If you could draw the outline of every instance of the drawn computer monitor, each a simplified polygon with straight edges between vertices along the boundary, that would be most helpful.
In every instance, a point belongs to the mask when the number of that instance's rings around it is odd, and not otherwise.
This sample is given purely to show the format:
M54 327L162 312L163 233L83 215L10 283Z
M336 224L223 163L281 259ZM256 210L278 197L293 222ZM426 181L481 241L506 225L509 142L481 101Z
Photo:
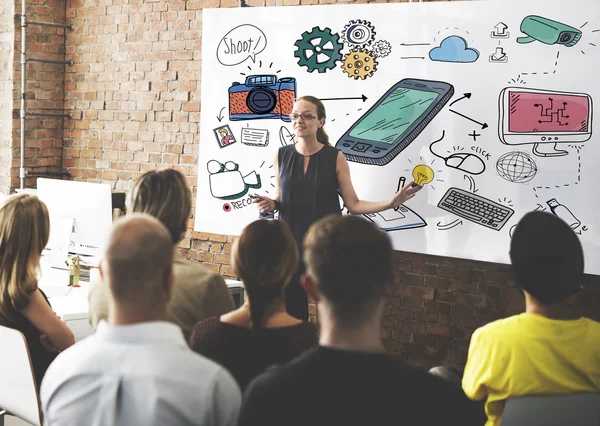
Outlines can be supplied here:
M532 153L542 157L547 157L567 155L569 153L558 148L557 144L566 143L580 143L589 140L592 134L592 118L593 114L592 99L588 94L580 93L554 91L516 87L510 87L503 90L499 97L499 137L504 144L513 145L533 144Z
M112 225L112 210L111 187L107 184L92 183L40 178L37 181L37 195L46 205L49 211L51 235L49 244L60 239L52 236L53 230L59 228L66 218L73 218L73 226L68 253L86 256L101 256L106 244Z

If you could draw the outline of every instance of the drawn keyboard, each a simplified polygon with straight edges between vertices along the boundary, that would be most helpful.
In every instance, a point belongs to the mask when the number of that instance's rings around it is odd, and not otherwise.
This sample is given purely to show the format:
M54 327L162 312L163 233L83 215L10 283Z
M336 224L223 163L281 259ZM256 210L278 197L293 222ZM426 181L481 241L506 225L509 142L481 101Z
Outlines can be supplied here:
M513 210L506 206L502 205L484 197L472 193L459 188L452 187L448 190L438 204L440 208L468 220L486 227L499 231L506 223L510 217L514 214Z

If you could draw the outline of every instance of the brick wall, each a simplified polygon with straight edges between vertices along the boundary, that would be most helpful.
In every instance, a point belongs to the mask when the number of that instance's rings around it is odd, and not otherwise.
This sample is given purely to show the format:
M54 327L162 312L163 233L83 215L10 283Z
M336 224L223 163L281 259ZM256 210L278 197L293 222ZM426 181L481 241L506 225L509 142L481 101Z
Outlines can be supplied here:
M13 84L12 80L13 76L14 32L14 0L0 0L0 193L8 194L10 185L9 180L12 159L11 142L12 132Z
M66 17L76 28L66 33L66 59L75 61L75 66L55 70L64 80L65 108L73 114L73 120L65 120L62 165L74 179L108 183L118 190L129 190L141 173L158 168L174 167L183 172L195 192L199 141L202 7L238 7L238 0L184 0L161 1L139 0L66 0ZM386 349L413 364L427 366L448 363L460 365L464 363L470 335L475 328L492 320L522 311L523 300L514 283L509 266L399 252L396 256L396 294L389 300L381 332ZM228 277L233 277L229 261L232 236L191 232L191 227L180 248L184 256ZM599 319L600 279L588 277L582 295L571 302L589 316ZM247 6L300 5L300 0L242 0ZM302 4L317 4L317 0L302 0ZM325 0L318 3L335 3L335 0Z
M28 172L24 187L35 187L35 179L40 176L47 176L62 172L63 118L30 116L25 121L25 167ZM26 66L26 107L29 112L64 113L64 79L65 65L28 62ZM26 31L26 52L28 59L32 58L50 60L65 60L65 40L64 29L37 25L28 25ZM14 101L13 122L13 157L10 183L12 188L19 187L20 125L19 117L21 82L21 65L20 61L21 45L21 36L20 17L17 17L15 29L15 44L13 97ZM66 5L64 0L27 0L27 19L31 21L66 24ZM14 6L15 13L21 14L21 2L16 0Z

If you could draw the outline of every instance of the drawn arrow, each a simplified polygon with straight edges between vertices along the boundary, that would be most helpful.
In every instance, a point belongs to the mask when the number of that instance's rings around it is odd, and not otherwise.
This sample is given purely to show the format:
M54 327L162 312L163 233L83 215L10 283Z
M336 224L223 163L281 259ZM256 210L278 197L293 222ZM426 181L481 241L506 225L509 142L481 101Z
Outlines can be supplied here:
M506 30L508 29L508 26L502 22L500 22L494 27L496 30L495 34L500 35L504 35Z
M479 125L483 127L481 128L484 129L488 128L488 124L479 122L467 116L450 109L450 111L462 117Z
M459 219L456 219L456 220L450 223L442 225L441 222L439 222L437 223L438 229L443 230L447 230L451 229L455 227L463 224L463 221Z
M478 189L476 189L476 185L474 180L471 176L465 175L464 174L464 179L465 179L469 180L470 190L474 193L478 192Z
M223 118L222 113L225 108L226 107L223 107L220 112L218 116L217 117L218 121L221 122L221 121L224 117Z
M338 100L347 100L362 99L363 103L364 102L368 99L364 94L359 97L349 97L331 98L320 98L321 101Z
M401 43L401 46L427 46L432 45L429 43Z
M464 93L464 95L460 98L452 102L449 106L450 107L454 104L466 98L466 99L470 99L472 94L470 93Z

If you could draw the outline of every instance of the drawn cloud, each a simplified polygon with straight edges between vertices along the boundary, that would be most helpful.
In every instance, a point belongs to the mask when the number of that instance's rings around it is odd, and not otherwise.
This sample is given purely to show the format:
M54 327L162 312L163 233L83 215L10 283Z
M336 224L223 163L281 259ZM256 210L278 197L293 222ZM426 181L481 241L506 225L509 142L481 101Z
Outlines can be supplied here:
M467 63L475 62L479 56L479 52L476 50L467 46L466 40L459 36L449 36L443 40L440 46L436 47L429 52L429 56L432 61L448 62Z

